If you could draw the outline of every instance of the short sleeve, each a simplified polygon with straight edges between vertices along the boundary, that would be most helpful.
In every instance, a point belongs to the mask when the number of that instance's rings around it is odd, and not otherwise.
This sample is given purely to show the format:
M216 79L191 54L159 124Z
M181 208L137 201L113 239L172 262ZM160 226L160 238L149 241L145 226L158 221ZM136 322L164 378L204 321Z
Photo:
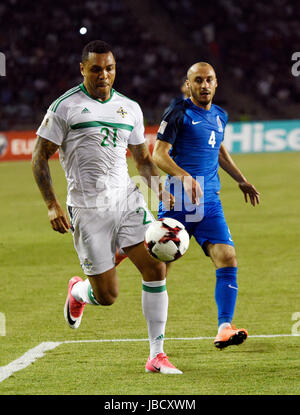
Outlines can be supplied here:
M224 109L224 113L222 118L223 124L223 136L222 141L224 141L225 135L225 129L228 122L228 114Z
M160 124L159 129L157 135L157 139L167 142L173 145L175 142L176 138L183 123L184 114L181 107L175 107L170 106L168 110L166 111Z
M134 145L138 145L143 143L145 142L145 138L144 133L145 132L143 114L141 109L139 105L137 103L136 106L135 111L136 115L136 119L134 127L130 135L128 140L128 144Z
M37 131L37 135L50 141L60 146L63 142L67 134L69 129L66 120L56 113L49 109L48 110L40 126Z

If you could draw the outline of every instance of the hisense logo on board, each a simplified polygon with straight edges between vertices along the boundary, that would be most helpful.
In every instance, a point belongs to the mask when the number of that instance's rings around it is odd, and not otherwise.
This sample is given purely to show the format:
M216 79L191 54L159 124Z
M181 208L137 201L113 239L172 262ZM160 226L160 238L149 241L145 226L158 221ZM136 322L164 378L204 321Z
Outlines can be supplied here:
M291 61L296 61L292 66L291 70L292 74L292 75L296 77L300 75L300 52L294 52L291 58L293 60Z

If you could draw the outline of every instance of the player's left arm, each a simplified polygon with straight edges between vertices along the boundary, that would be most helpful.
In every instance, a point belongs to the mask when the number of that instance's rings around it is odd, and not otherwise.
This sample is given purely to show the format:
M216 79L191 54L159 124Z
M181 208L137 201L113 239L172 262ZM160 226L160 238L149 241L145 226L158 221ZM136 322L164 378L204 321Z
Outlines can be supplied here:
M171 209L174 207L174 196L168 192L164 189L161 183L160 177L160 173L156 165L155 165L149 152L147 144L144 143L135 145L131 144L128 144L128 147L135 161L138 170L140 174L145 180L149 188L151 188L162 202Z
M250 201L253 206L260 203L260 194L254 186L250 183L248 181L239 169L231 157L229 153L225 147L223 142L220 147L219 156L219 163L220 167L230 175L237 182L239 187L244 194L245 202L248 202L248 196Z

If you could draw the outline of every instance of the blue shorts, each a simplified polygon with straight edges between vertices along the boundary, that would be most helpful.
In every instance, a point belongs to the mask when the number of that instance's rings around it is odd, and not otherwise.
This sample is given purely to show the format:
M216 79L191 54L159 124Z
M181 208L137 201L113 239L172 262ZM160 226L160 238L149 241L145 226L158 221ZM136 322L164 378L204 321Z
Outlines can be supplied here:
M160 204L160 209L158 213L158 219L166 217L174 218L182 223L185 227L190 236L193 236L200 245L207 256L209 255L204 246L205 242L209 242L213 244L219 243L234 246L234 243L231 236L230 231L226 222L220 198L215 202L210 202L205 204L204 211L199 220L200 221L191 221L187 219L191 213L184 210L178 211L174 210L166 211L162 210Z

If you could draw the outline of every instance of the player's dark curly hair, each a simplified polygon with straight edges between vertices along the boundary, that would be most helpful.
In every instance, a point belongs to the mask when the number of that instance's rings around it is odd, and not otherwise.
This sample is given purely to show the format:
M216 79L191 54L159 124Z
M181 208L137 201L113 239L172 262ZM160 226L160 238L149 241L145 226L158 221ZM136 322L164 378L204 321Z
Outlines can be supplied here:
M98 54L112 52L110 53L114 54L111 46L107 42L100 40L94 40L85 45L82 51L82 62L84 62L88 59L89 53L100 53Z

